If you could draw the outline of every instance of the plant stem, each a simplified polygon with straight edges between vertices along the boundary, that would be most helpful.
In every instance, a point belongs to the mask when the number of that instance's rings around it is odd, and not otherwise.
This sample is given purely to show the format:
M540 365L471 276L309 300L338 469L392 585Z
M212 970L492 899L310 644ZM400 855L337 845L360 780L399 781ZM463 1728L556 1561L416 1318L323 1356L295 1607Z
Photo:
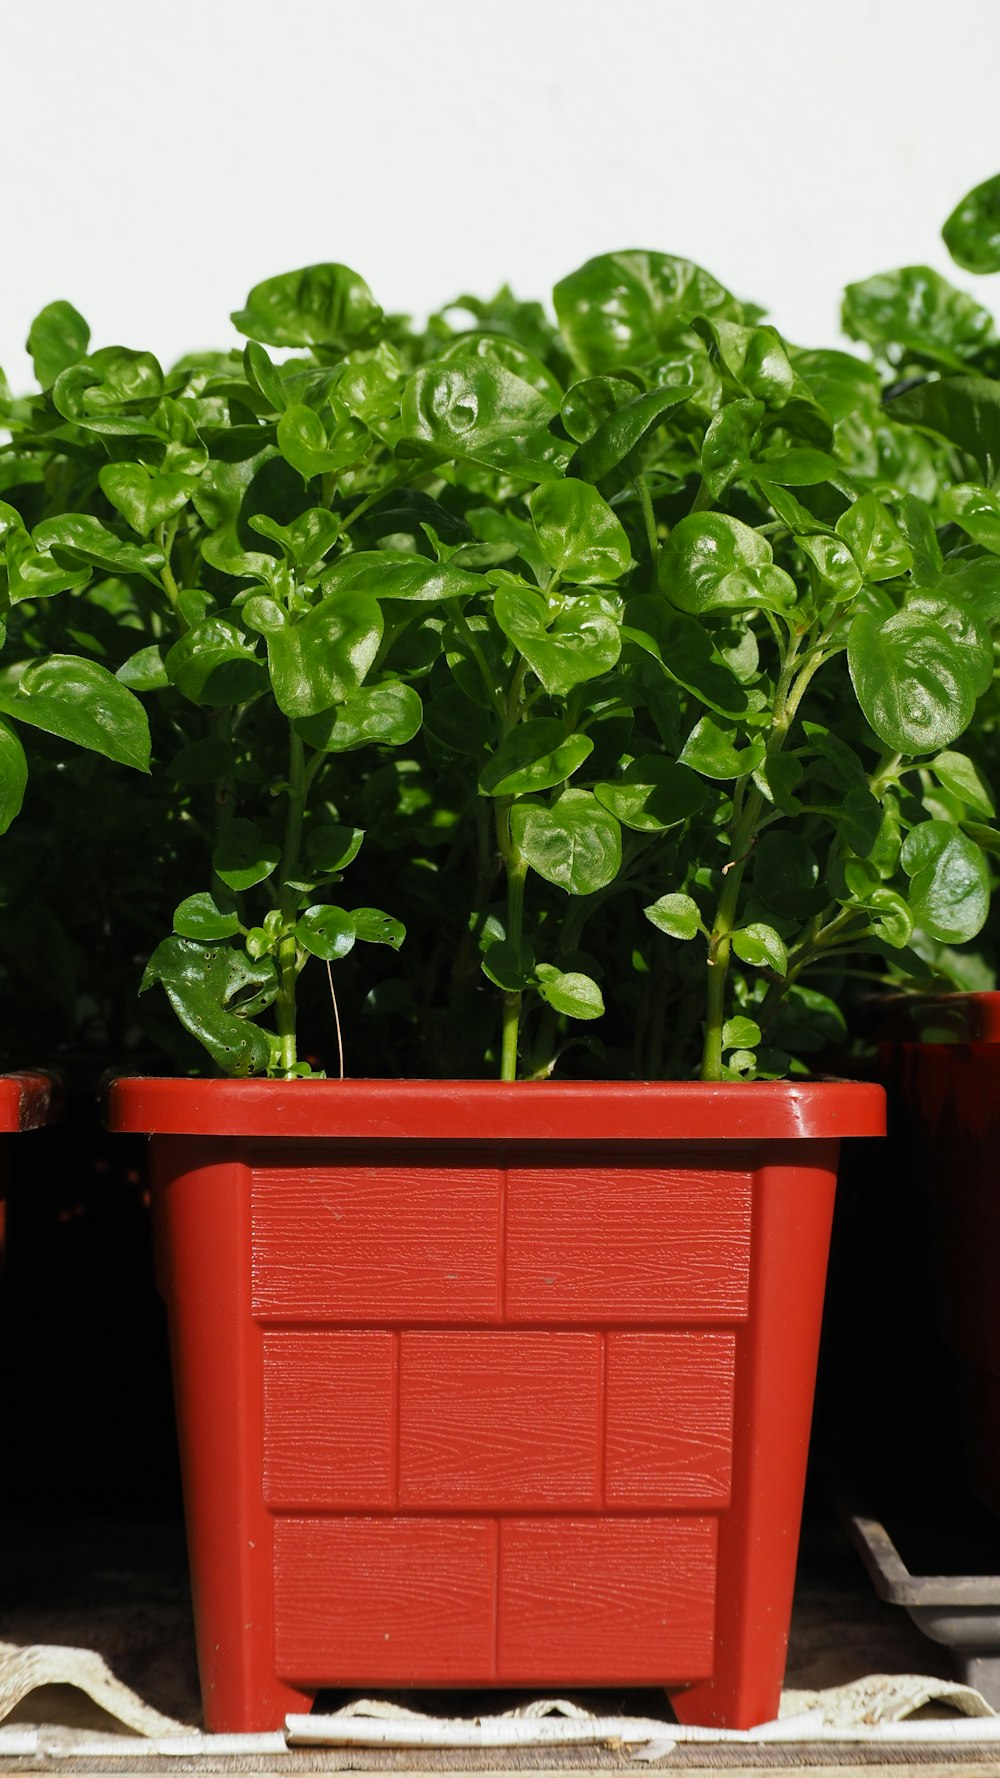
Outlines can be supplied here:
M722 1080L722 1031L725 1020L726 988L731 952L731 934L735 926L741 885L745 868L756 839L764 807L764 796L755 786L743 802L741 780L734 797L734 823L731 844L731 858L724 871L724 881L709 942L706 999L706 1018L701 1073L703 1081ZM806 659L795 674L795 662L804 638L793 635L779 673L767 750L769 759L781 750L809 681L824 659L820 654Z
M701 1079L708 1081L722 1080L722 1030L725 1019L725 996L731 949L731 934L735 924L741 883L764 802L761 793L755 788L747 799L742 815L734 828L732 840L732 858L727 868L709 944L706 1004L706 1020Z
M659 555L659 541L657 532L655 515L647 478L641 474L636 479L635 485L638 492L654 571L657 566Z
M528 866L511 843L511 853L507 862L507 939L520 963L523 932L524 892ZM517 1080L519 1035L522 1006L522 992L518 991L504 991L502 1017L501 1080L510 1082Z
M281 919L281 933L277 955L279 982L276 1006L281 1068L285 1079L293 1076L297 1057L296 1034L296 984L298 969L298 947L294 929L298 905L298 892L289 884L298 877L303 824L308 788L306 778L304 743L294 729L290 727L289 767L285 832L278 882L278 902Z

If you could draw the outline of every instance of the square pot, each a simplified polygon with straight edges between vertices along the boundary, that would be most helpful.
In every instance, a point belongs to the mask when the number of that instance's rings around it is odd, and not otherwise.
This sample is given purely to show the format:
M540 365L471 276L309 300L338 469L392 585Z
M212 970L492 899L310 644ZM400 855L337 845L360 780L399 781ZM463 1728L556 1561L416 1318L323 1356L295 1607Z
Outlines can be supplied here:
M119 1079L110 1089L110 1126L151 1132L158 1275L169 1313L205 1718L213 1731L270 1730L325 1688L668 1686L681 1720L745 1727L776 1714L787 1641L839 1138L882 1133L884 1096L876 1086L835 1083L724 1085L376 1081L303 1083Z

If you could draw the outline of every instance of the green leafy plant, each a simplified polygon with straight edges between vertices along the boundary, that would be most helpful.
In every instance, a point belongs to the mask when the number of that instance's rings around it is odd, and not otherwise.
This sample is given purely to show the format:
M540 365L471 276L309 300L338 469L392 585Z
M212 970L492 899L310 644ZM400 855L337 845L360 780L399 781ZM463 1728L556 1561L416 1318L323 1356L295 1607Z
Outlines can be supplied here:
M178 822L203 843L205 878L180 884L172 931L149 955L143 985L163 987L182 1024L228 1073L308 1074L330 1038L301 1042L299 977L313 959L346 985L351 1051L375 1072L629 1075L748 1079L794 1072L844 1037L838 994L846 961L868 953L875 971L974 939L987 918L996 840L988 775L960 742L993 688L993 630L1000 615L1000 507L994 485L996 336L987 311L922 267L850 287L844 325L868 355L796 348L698 266L660 253L600 255L555 286L555 324L538 305L464 298L419 330L383 314L362 279L340 264L319 265L259 284L234 318L246 349L183 361L166 375L151 354L90 346L86 326L67 303L51 305L31 328L41 394L6 407L7 575L45 627L42 581L57 573L78 605L94 664L149 705L157 765ZM985 197L955 225L969 245L991 205ZM359 969L357 945L385 947Z

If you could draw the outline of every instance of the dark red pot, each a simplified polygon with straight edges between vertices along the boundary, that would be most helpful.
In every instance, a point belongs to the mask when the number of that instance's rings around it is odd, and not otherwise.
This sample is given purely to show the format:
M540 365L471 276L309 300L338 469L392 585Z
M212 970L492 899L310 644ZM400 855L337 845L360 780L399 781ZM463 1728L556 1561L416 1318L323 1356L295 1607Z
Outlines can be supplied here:
M866 1084L677 1085L383 1081L298 1083L121 1079L110 1088L110 1126L151 1132L159 1279L169 1310L205 1714L211 1730L270 1730L325 1688L670 1686L681 1720L744 1727L775 1715L785 1659L839 1138L883 1132L883 1092Z
M24 1071L0 1075L0 1134L19 1133L39 1128L49 1121L57 1097L54 1077L44 1073ZM6 1249L6 1231L7 1169L6 1156L0 1146L0 1267L4 1264Z

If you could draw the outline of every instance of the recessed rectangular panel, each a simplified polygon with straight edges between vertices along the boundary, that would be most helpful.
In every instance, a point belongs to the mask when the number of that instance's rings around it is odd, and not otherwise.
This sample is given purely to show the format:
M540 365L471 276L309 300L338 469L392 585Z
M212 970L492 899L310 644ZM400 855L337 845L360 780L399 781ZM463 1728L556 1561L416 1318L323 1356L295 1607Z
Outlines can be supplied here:
M744 1319L748 1309L752 1174L666 1167L517 1167L509 1170L506 1243L506 1304L508 1320L560 1320L572 1322L703 1321Z
M493 1676L495 1525L481 1520L328 1518L280 1520L275 1524L275 1655L278 1677L305 1687L392 1686L488 1683Z
M600 1336L596 1334L519 1331L403 1332L400 1342L399 1504L402 1508L444 1506L489 1511L557 1506L597 1506L601 1365Z
M716 1575L716 1522L707 1518L552 1518L502 1521L500 1529L498 1677L508 1684L668 1684L708 1677L712 1671Z
M736 1342L732 1334L714 1331L657 1333L612 1333L607 1336L606 1387L605 1499L609 1505L660 1508L718 1508L728 1504L731 1474Z
M322 1319L356 1322L496 1320L498 1302L500 1174L497 1168L469 1166L366 1167L359 1165L298 1169L260 1168L253 1175L253 1312L259 1319Z
M264 1408L264 1496L272 1508L364 1510L393 1505L393 1335L385 1332L334 1332L318 1329L267 1333L263 1341Z

